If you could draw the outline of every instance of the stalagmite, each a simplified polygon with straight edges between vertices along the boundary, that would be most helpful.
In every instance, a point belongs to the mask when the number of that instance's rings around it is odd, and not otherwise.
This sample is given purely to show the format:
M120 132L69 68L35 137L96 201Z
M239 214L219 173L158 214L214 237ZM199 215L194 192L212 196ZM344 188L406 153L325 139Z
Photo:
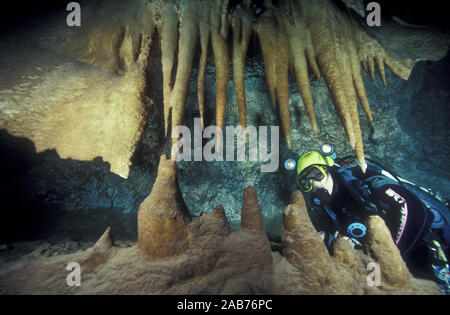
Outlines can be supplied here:
M106 230L104 233L97 241L94 246L95 249L95 247L99 248L108 249L112 247L111 232L111 228L109 227L108 226Z
M333 241L332 247L331 249L333 258L334 258L341 263L347 265L351 266L355 264L356 259L356 253L348 241L342 238L338 238Z
M250 13L239 6L234 10L231 21L233 33L232 53L233 79L239 115L240 124L244 129L244 135L246 139L246 134L245 130L247 126L246 119L246 106L245 83L245 61L250 37L252 30L252 18Z
M383 220L376 216L368 217L366 250L353 249L348 240L340 238L333 241L331 257L322 239L316 231L310 219L303 195L297 190L292 193L290 205L283 210L282 255L272 250L264 228L261 209L257 200L256 190L252 188L245 189L242 209L243 222L241 231L231 231L223 206L217 206L210 214L202 213L198 218L187 215L177 184L177 164L163 155L160 160L158 175L149 197L142 202L138 216L138 246L122 247L112 243L109 226L93 247L62 255L49 254L37 248L33 257L10 262L0 261L0 294L173 294L177 295L196 294L230 295L323 294L441 294L435 282L412 278ZM381 285L372 286L368 280L377 281L376 269L370 272L370 266L379 265ZM81 267L81 286L70 286L68 280L76 282L77 274L72 267Z
M369 249L371 256L379 263L382 276L382 286L384 281L391 286L396 287L403 287L411 285L411 276L405 263L402 258L399 250L392 238L391 234L384 221L384 220L377 216L370 216L367 223L368 231L368 237L367 246Z
M265 233L265 229L263 220L263 216L261 208L258 202L256 190L252 187L249 187L244 190L242 206L241 213L241 230L246 231L252 232Z
M304 198L300 191L296 190L291 194L291 203L283 211L282 255L294 266L298 269L301 275L302 282L309 287L329 285L334 281L334 265L324 243L315 229L310 220Z
M211 26L211 38L213 51L214 55L216 75L216 124L219 128L223 128L225 108L226 108L227 96L227 91L229 80L230 63L227 43L228 27L229 23L228 22L227 15L228 1L224 1L216 0L211 6L211 14L210 18ZM216 148L220 151L222 139L218 131L216 141Z
M111 239L111 229L112 228L108 227L101 237L97 240L94 246L88 249L80 255L76 261L82 266L84 271L88 273L93 272L98 268L107 263L112 255L113 250L113 243Z
M231 233L231 229L230 225L226 216L225 210L222 206L218 205L220 206L215 207L211 213L208 215L213 218L214 218L214 222L216 226L214 226L216 233L226 236L230 234ZM212 225L212 222L208 224Z
M137 246L141 253L147 256L157 259L162 259L182 254L187 250L189 243L189 232L187 226L191 219L189 212L185 205L178 187L177 178L177 170L175 161L162 154L158 169L158 175L151 192L150 196L145 199L140 206L138 214L138 242Z

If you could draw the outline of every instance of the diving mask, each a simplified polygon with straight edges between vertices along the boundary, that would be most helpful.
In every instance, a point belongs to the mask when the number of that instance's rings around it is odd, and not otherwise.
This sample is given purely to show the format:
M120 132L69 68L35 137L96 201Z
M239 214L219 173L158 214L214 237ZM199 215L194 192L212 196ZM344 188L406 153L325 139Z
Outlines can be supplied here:
M301 173L298 178L298 183L299 187L303 192L307 192L311 191L313 187L313 182L312 184L312 180L319 181L323 180L326 175L326 170L324 167L317 165L311 165L303 171Z

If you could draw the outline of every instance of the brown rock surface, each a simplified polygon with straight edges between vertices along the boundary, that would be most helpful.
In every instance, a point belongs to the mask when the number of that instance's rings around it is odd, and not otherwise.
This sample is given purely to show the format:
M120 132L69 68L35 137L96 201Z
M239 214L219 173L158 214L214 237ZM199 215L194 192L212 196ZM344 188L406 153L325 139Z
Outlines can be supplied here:
M335 259L340 263L344 264L345 265L352 266L355 264L356 260L356 255L355 251L349 243L349 242L345 240L340 238L341 239L337 239L333 242L332 249L332 254Z
M151 102L141 96L146 85L144 72L150 47L149 37L142 40L143 47L138 59L124 76L120 76L101 69L95 68L71 58L60 55L48 49L37 46L28 39L20 39L19 47L15 44L7 41L0 43L0 99L1 106L0 115L0 128L17 137L26 137L33 141L38 153L50 149L55 149L60 157L81 160L91 160L99 156L111 164L111 171L124 177L128 176L131 159L145 124L145 112Z
M112 244L109 228L94 246L82 252L52 257L38 257L33 260L17 261L3 265L0 274L1 294L29 293L74 294L266 294L271 292L272 285L273 265L272 255L266 234L253 231L231 231L223 207L218 206L210 213L195 217L188 217L176 182L176 163L162 155L160 162L158 177L148 198L142 203L139 213L139 243L133 247L119 247ZM81 287L67 287L66 278L69 273L65 268L69 262L78 262L81 267ZM262 218L261 209L254 209L253 216ZM257 203L255 194L251 200Z
M359 250L355 250L342 239L335 241L331 256L310 221L302 194L298 191L293 192L291 204L283 211L284 226L282 255L272 252L262 224L261 208L258 203L255 188L245 189L242 211L243 217L242 231L231 231L223 207L218 206L210 213L195 217L189 216L180 196L176 180L176 163L162 155L160 162L158 176L150 195L141 205L139 213L139 240L137 245L132 247L116 247L111 240L109 227L93 247L70 254L48 257L37 252L32 258L0 263L0 294L192 294L440 294L438 287L432 282L412 278L400 256L383 221L377 217L371 217L368 223L369 234L368 255ZM381 269L381 287L368 287L366 265L371 262L377 262ZM71 261L81 265L81 286L68 287L66 280L69 272L66 268Z
M190 239L190 234L187 227L191 219L180 193L177 181L175 161L167 159L167 156L163 155L160 160L157 178L153 186L151 194L141 203L138 215L138 248L143 254L153 258L167 258L182 254L188 248Z
M241 230L251 232L249 231L264 233L265 235L265 230L261 208L258 202L257 197L257 192L253 187L249 187L244 190L241 217Z
M335 282L334 275L335 273L334 266L323 241L315 230L310 220L303 197L299 191L295 191L292 195L291 204L284 209L283 214L283 230L282 243L283 249L282 253L289 263L293 265L298 271L302 282L308 289L320 287L324 286L331 282Z
M400 252L396 246L388 229L381 218L377 216L371 216L368 221L368 247L371 255L380 265L382 273L382 279L391 286L396 287L410 287L412 278L405 263L402 258Z
M148 91L157 91L157 83L147 81L146 71L154 63L149 53L152 40L160 37L164 83L163 94L165 128L167 133L169 116L172 115L172 128L182 125L192 69L196 53L202 51L198 80L198 100L201 118L205 116L205 73L209 41L213 49L216 78L216 125L223 127L231 58L241 125L246 126L245 87L245 55L251 32L257 32L260 38L271 100L278 108L286 141L290 147L290 103L288 87L288 68L294 66L299 87L314 131L318 131L307 69L309 64L317 77L324 77L349 139L364 169L364 153L357 106L357 97L371 120L369 105L361 75L360 64L369 65L371 75L374 79L374 59L385 84L384 63L397 75L406 80L417 59L438 60L447 54L449 40L448 36L414 28L382 28L378 31L363 29L330 0L298 0L294 6L292 1L283 0L274 5L266 1L267 9L253 27L249 1L239 1L239 6L232 10L230 1L171 0L159 1L133 0L92 0L83 4L83 22L81 27L70 28L65 22L67 12L63 12L38 24L0 44L0 127L17 137L25 137L33 141L38 152L55 149L60 157L87 161L99 156L111 164L111 171L126 178L130 172L131 159L143 130L150 104ZM357 8L358 1L346 0L348 7ZM401 52L402 58L390 55L392 50ZM228 32L230 24L234 31Z
M367 254L361 250L354 250L346 240L337 238L332 247L332 255L331 256L311 223L302 194L298 191L293 191L291 203L283 212L283 257L275 269L275 292L286 294L315 293L324 294L441 294L436 284L430 281L413 279L400 255L399 251L393 241L390 233L383 220L378 217L371 217L367 223L369 238L367 246ZM371 286L367 278L372 276L369 270L369 263L377 263L380 267L380 277L381 282L379 286Z

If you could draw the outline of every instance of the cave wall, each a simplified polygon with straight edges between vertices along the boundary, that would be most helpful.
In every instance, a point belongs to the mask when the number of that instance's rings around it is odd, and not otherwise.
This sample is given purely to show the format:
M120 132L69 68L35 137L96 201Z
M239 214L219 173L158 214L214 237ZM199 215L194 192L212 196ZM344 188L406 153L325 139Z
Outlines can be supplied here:
M356 249L344 238L336 239L329 251L311 221L302 193L297 190L293 192L288 206L283 209L283 231L280 252L272 250L263 222L261 209L256 190L250 186L244 190L241 213L242 221L239 231L232 231L222 206L217 207L208 214L193 216L188 213L178 187L176 162L165 155L161 155L157 177L150 194L141 204L138 214L138 225L139 237L136 245L119 246L109 226L97 242L75 252L53 255L54 247L45 243L18 260L6 261L0 260L0 294L161 294L267 295L282 294L309 295L313 294L370 295L425 294L436 295L441 293L435 282L414 278L401 256L384 221L379 216L370 216L367 221L367 241L362 249ZM82 285L70 286L70 280L78 281L67 275L67 266L71 266L77 261L82 267ZM373 273L367 275L367 270L378 265L380 272L377 277L370 279Z
M148 195L156 175L156 153L170 152L170 139L164 140L161 134L162 103L162 90L154 92L154 105L150 111L144 131L134 158L129 178L124 179L110 171L108 163L99 158L86 162L69 159L61 159L53 149L37 154L31 141L14 137L2 130L2 151L4 174L2 181L4 200L9 200L8 209L23 209L42 210L35 215L43 221L38 229L29 235L34 237L73 238L94 240L100 231L110 224L115 228L116 238L136 239L136 213L141 202ZM450 151L445 140L449 132L446 122L448 90L444 83L449 65L448 58L438 62L421 62L417 64L409 80L404 81L387 72L388 87L383 86L380 81L372 82L368 75L364 74L366 88L375 118L372 124L361 115L367 155L380 162L407 179L439 192L444 196L449 196L449 169L445 162ZM324 82L319 82L312 76L312 88L315 99L320 132L317 137L313 135L295 83L291 81L290 87L292 123L297 126L292 133L292 149L288 149L284 142L280 140L280 166L275 173L261 173L259 162L240 162L234 161L212 162L178 162L180 190L191 213L196 215L209 211L218 205L223 205L232 229L240 225L240 209L242 201L242 190L250 185L256 188L262 207L267 231L272 234L279 234L281 230L281 209L287 205L290 193L295 187L295 175L285 170L282 164L286 158L298 158L301 153L316 148L323 142L332 142L340 156L353 154L350 146L346 145L344 132L338 123L339 118L331 110L333 105ZM246 75L249 125L279 126L279 118L274 113L267 93L260 59L256 56L254 61L249 57ZM25 229L17 230L19 215L4 216L3 239L13 236L20 238ZM235 106L235 95L230 84L228 96L229 110L226 115L225 125L236 125L239 119ZM207 73L207 81L212 82L207 90L206 98L208 107L214 108L214 66L210 61ZM186 115L186 124L193 131L194 117L198 117L198 108L189 105ZM195 103L195 83L188 97L188 103ZM23 190L23 196L12 198L14 189ZM158 66L148 74L153 78L158 76ZM207 125L214 124L214 115L206 119ZM196 78L194 71L191 80ZM14 228L9 227L12 220Z
M151 9L145 1L129 1L133 6L124 6L118 2L93 1L88 11L88 21L80 34L65 27L54 27L66 17L58 16L49 23L39 23L39 27L1 41L2 65L1 96L2 166L6 175L2 178L3 194L8 210L3 221L2 241L11 241L25 236L19 230L23 214L31 214L27 227L38 219L43 223L25 237L68 237L94 239L108 225L117 225L114 231L124 238L136 238L136 213L138 206L148 194L155 179L158 158L161 153L170 153L171 138L164 136L164 92L160 40L155 30L152 42L137 49L137 39L152 32L152 25L140 22ZM245 72L248 125L280 126L280 167L275 173L260 173L260 162L179 162L179 185L185 201L191 213L208 212L219 204L223 206L232 227L236 228L240 222L241 191L249 185L256 188L262 206L267 231L279 235L281 227L281 210L287 205L290 193L295 187L294 176L282 168L285 158L298 158L301 153L316 148L323 142L333 142L339 155L354 154L338 116L326 82L310 74L310 80L319 132L314 134L294 77L289 77L289 111L291 131L291 149L287 146L278 110L274 110L268 87L260 45L255 36L251 38ZM361 73L374 118L372 122L361 112L359 116L366 155L379 161L405 178L441 192L445 196L449 195L448 142L448 58L433 62L421 61L416 64L408 80L402 79L386 68L386 87L378 71L373 82L369 73ZM216 124L216 64L210 53L206 66L205 125ZM200 116L197 95L198 73L197 51L185 105L184 124L193 130L193 119ZM238 125L240 121L234 83L230 71L223 125ZM441 42L429 59L438 60L442 56L443 36L431 37L428 47ZM409 49L398 57L405 58L412 54L418 60L430 55L430 51ZM376 37L397 56L399 51L385 33ZM61 45L67 37L71 39L75 46ZM121 38L121 42L105 41L108 36ZM422 31L414 42L430 34ZM105 17L98 24L96 12ZM122 8L122 14L114 13L118 6ZM139 51L141 58L139 62L134 59ZM23 113L19 108L31 108Z
M438 192L447 197L450 193L448 167L444 161L450 152L445 140L450 130L445 118L449 115L447 103L449 88L443 87L449 66L448 58L438 62L419 62L414 68L409 80L405 81L395 76L391 71L387 70L386 74L388 87L379 80L372 81L369 74L363 73L365 86L374 117L373 123L369 121L364 115L360 116L367 156L382 164L402 177L413 182ZM322 143L327 142L334 144L339 156L355 155L352 149L345 141L346 135L339 123L339 118L333 111L333 104L324 81L320 82L312 75L311 82L319 126L319 132L317 136L312 131L295 81L291 78L290 83L291 125L296 126L292 131L292 145L291 150L280 137L280 165L275 173L261 173L260 163L231 161L215 162L178 162L180 188L187 206L195 214L205 212L219 204L224 206L232 227L238 227L240 220L240 214L234 210L239 209L242 201L240 191L249 186L256 187L262 205L267 230L274 234L279 234L281 227L281 217L279 209L287 205L289 198L289 192L295 189L295 174L284 169L283 163L288 158L298 159L301 154L309 150L318 148ZM263 60L248 58L246 72L248 125L279 126L280 122L271 105L261 64ZM229 105L224 125L238 125L235 96L232 84L230 84L227 101ZM211 64L207 73L207 81L211 82L206 97L208 106L214 109L214 70ZM192 131L194 127L193 118L198 116L197 107L187 107L186 124ZM187 103L195 104L195 89L191 89ZM214 124L214 117L210 117L208 124Z

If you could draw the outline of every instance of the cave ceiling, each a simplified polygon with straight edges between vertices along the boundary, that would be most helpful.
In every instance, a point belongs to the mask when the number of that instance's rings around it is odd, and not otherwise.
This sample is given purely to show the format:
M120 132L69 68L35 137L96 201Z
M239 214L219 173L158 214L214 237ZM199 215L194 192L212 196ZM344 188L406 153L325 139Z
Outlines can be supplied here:
M111 171L124 177L128 176L132 157L144 128L149 107L156 106L147 92L158 83L148 81L146 73L158 57L162 65L163 123L166 138L175 126L183 125L186 106L198 106L203 128L205 124L205 74L208 58L213 58L215 70L215 124L223 128L227 104L228 85L232 79L236 97L240 126L247 127L245 75L249 44L254 37L258 42L263 59L267 89L275 113L280 117L285 144L290 148L292 126L289 111L289 76L295 78L313 131L319 133L310 79L325 80L337 114L340 118L350 146L354 149L362 167L365 168L364 144L360 124L359 105L370 120L374 119L365 90L362 71L368 72L373 80L381 80L386 86L386 67L403 80L407 80L416 62L420 60L438 60L446 56L449 40L447 35L393 20L379 28L365 25L363 1L299 0L259 1L143 0L80 1L83 14L82 27L66 27L67 12L55 15L4 40L1 44L0 127L14 135L31 139L39 152L55 148L60 157L87 160L100 156L111 165ZM197 83L197 104L187 103L187 96L194 66ZM156 46L161 54L150 53Z

